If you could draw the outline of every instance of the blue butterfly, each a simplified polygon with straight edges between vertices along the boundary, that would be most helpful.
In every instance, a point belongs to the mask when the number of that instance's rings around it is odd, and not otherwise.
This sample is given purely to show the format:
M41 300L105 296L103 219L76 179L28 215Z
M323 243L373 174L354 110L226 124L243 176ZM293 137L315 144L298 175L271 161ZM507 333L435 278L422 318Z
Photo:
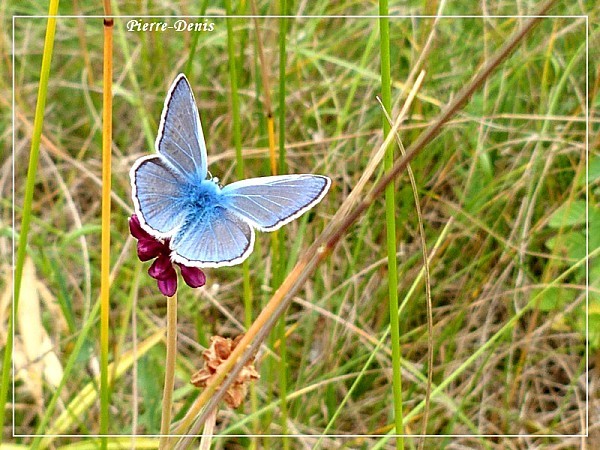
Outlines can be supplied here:
M133 203L142 228L158 239L169 239L172 260L189 266L200 267L216 267L236 265L245 260L253 250L256 229L263 231L273 231L297 218L321 201L331 185L331 180L326 176L306 174L275 176L246 179L221 187L217 178L207 177L207 152L199 115L190 84L183 74L179 74L171 85L165 101L155 145L158 154L140 157L130 169Z

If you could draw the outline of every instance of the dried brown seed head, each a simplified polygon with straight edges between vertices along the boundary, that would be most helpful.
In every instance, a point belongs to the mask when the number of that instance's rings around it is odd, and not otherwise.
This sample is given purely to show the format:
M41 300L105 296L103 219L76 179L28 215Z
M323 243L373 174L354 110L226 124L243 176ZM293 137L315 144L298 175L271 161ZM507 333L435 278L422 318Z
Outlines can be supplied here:
M229 357L240 341L243 335L239 335L234 340L218 336L211 337L211 344L209 348L203 352L203 357L205 361L204 367L191 376L191 383L198 387L206 387L219 372L222 365ZM248 385L251 381L260 378L259 373L256 371L253 359L247 362L242 369L235 380L227 390L223 400L232 408L236 408L241 404L247 393Z

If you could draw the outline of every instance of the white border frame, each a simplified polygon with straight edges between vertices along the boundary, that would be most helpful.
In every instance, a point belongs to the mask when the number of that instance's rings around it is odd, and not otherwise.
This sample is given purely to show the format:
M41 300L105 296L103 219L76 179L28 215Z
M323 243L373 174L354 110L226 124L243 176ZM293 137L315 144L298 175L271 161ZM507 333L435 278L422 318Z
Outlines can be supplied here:
M245 19L276 19L280 18L295 19L321 19L332 18L355 19L377 19L381 18L398 19L488 19L515 18L524 19L531 18L554 19L558 18L569 19L585 19L585 69L585 89L586 99L584 116L586 123L585 131L586 179L585 191L586 203L586 254L585 271L586 275L585 298L586 312L585 327L586 331L585 354L586 405L585 418L585 434L568 435L564 434L449 434L445 435L415 434L371 434L367 435L343 434L312 435L300 434L214 434L213 438L236 437L299 437L309 439L330 438L353 438L357 437L372 438L384 437L391 438L398 436L414 438L481 437L487 438L491 437L516 438L530 437L537 438L543 437L560 438L585 438L589 437L589 316L589 144L589 15L450 15L446 16L430 15L241 15L207 15L203 16L191 15L117 15L12 15L12 56L12 185L13 194L12 201L12 261L13 277L12 296L14 300L14 276L16 243L15 196L15 160L14 156L15 142L15 19L74 19L78 18L89 19L136 19L202 19L207 18L224 19L228 18ZM71 434L15 434L15 410L13 406L11 428L13 437L43 437L110 438L154 438L164 436L160 434L89 434L85 435ZM13 356L12 361L12 401L15 405L15 365ZM202 435L169 434L168 437L201 437ZM13 325L16 311L12 308ZM15 329L13 326L13 355Z

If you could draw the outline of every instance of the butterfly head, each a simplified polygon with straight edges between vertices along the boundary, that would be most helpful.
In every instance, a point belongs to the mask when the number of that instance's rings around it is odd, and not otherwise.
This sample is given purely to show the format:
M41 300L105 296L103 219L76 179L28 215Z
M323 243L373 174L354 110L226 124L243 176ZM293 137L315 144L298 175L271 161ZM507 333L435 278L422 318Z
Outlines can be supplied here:
M223 186L220 182L220 179L217 177L213 176L211 172L209 171L207 171L207 176L206 180L211 182L222 190Z

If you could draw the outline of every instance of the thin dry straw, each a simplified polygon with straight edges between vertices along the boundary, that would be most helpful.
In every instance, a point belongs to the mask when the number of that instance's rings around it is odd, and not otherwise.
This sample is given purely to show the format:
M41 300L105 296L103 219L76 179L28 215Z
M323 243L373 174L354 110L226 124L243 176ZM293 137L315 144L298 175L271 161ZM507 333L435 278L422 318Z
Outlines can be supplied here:
M174 434L182 434L188 430L198 413L203 410L196 422L201 423L205 420L206 416L222 398L226 390L233 382L245 363L255 352L296 293L316 268L327 256L339 241L345 232L385 189L406 167L440 132L445 123L461 109L472 95L525 36L543 17L556 0L549 0L506 42L473 78L455 97L439 116L437 120L425 130L409 148L406 155L395 162L392 168L373 188L359 204L352 209L346 216L342 216L339 212L290 273L280 288L275 293L269 303L257 318L228 360L222 366L222 371L202 393L176 428ZM388 139L393 139L396 128L388 135Z

